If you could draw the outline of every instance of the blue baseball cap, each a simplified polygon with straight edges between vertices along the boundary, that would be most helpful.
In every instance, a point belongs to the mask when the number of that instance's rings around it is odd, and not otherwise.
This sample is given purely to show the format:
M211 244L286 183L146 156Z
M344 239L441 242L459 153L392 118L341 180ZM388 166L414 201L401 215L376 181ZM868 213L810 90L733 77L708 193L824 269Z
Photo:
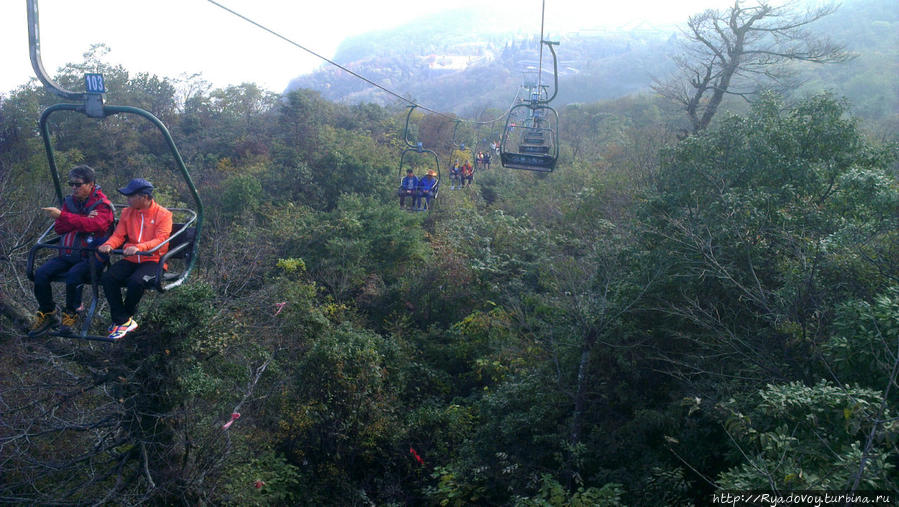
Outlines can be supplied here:
M142 178L133 178L126 187L117 189L123 195L129 196L140 193L151 195L154 188L150 182Z

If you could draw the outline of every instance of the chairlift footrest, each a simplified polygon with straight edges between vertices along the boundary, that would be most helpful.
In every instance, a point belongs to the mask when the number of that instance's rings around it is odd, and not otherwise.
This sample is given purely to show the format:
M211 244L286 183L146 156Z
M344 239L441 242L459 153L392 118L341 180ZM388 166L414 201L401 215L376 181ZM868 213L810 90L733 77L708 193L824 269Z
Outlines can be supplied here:
M83 340L92 341L97 341L102 342L113 343L121 341L121 340L112 339L107 336L85 335L74 333L64 333L57 331L51 331L46 335L62 338Z

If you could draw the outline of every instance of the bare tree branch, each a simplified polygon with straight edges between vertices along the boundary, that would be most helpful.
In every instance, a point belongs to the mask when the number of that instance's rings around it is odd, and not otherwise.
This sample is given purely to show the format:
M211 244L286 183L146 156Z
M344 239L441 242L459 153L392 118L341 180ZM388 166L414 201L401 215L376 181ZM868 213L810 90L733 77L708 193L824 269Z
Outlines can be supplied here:
M710 124L725 96L732 95L749 99L753 92L732 90L736 86L757 90L780 82L790 71L786 64L796 61L816 63L842 63L853 58L843 46L804 30L808 25L835 12L836 6L828 5L800 12L792 11L789 6L774 7L763 1L754 6L742 7L740 0L735 0L733 6L724 11L708 10L689 18L681 54L672 58L680 72L668 81L655 81L653 88L657 93L683 106L691 123L692 133L698 133Z

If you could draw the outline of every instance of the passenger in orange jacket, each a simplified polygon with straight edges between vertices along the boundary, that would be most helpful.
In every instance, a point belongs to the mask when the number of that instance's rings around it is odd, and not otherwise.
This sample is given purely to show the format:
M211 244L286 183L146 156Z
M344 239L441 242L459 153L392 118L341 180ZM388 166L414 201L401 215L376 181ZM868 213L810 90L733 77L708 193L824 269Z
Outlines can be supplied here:
M154 276L158 268L161 256L168 251L168 244L163 245L152 254L138 255L138 252L147 252L160 245L170 237L172 229L172 213L154 201L152 195L153 185L145 179L135 178L125 187L118 191L127 196L129 207L123 210L117 227L108 240L98 248L99 253L107 254L113 249L124 246L123 253L125 257L113 265L102 277L103 288L109 304L113 322L109 329L109 338L118 340L139 326L133 318L138 304L145 290L144 276ZM127 286L127 294L123 302L121 286Z

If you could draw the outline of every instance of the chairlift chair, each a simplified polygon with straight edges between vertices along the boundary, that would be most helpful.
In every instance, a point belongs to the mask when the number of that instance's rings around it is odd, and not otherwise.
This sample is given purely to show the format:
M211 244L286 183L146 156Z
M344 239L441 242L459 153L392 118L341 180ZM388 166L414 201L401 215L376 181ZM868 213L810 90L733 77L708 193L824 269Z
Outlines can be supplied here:
M424 148L422 142L413 143L409 138L409 124L412 112L418 105L413 105L409 107L405 124L403 138L406 146L401 153L400 161L398 171L399 178L402 179L404 175L404 169L406 162L406 157L412 153L432 155L434 160L434 170L437 176L437 181L433 188L434 194L431 202L435 202L438 196L441 175L440 168L439 158L436 152L432 150Z
M549 46L553 59L553 73L555 85L552 96L548 96L547 86L538 83L528 87L528 99L513 106L507 116L500 146L500 161L504 167L541 172L553 172L558 158L559 151L558 132L558 113L548 104L555 98L558 88L557 58L553 46L559 43L542 40L541 43Z
M553 172L558 158L559 146L557 137L558 125L558 113L548 105L529 103L514 106L508 116L501 143L500 152L501 162L504 167L541 172ZM543 118L538 118L538 111L543 114Z
M168 208L180 220L173 225L172 233L166 241L148 252L139 252L138 256L153 254L168 243L169 249L161 258L160 267L156 274L145 278L145 286L164 292L183 284L188 278L196 262L203 219L203 205L196 188L169 131L157 117L142 109L129 106L104 105L105 90L102 74L85 74L85 92L73 92L63 88L49 77L43 67L40 52L38 12L37 0L27 0L30 55L32 66L37 76L46 88L62 98L77 102L53 104L44 111L40 118L39 127L48 159L50 173L58 200L61 207L64 200L61 182L49 131L50 116L60 112L75 112L100 120L119 114L140 116L155 125L164 138L179 171L189 189L195 204L194 208ZM93 336L88 333L99 302L99 273L91 266L92 299L83 317L79 333L50 332L51 335L100 341L115 341L103 336ZM26 270L28 278L33 281L36 258L40 250L58 250L62 248L51 224L39 238L29 253ZM163 270L163 266L167 263L176 269ZM110 254L123 255L123 250L117 249ZM56 277L53 281L64 281L64 275Z

